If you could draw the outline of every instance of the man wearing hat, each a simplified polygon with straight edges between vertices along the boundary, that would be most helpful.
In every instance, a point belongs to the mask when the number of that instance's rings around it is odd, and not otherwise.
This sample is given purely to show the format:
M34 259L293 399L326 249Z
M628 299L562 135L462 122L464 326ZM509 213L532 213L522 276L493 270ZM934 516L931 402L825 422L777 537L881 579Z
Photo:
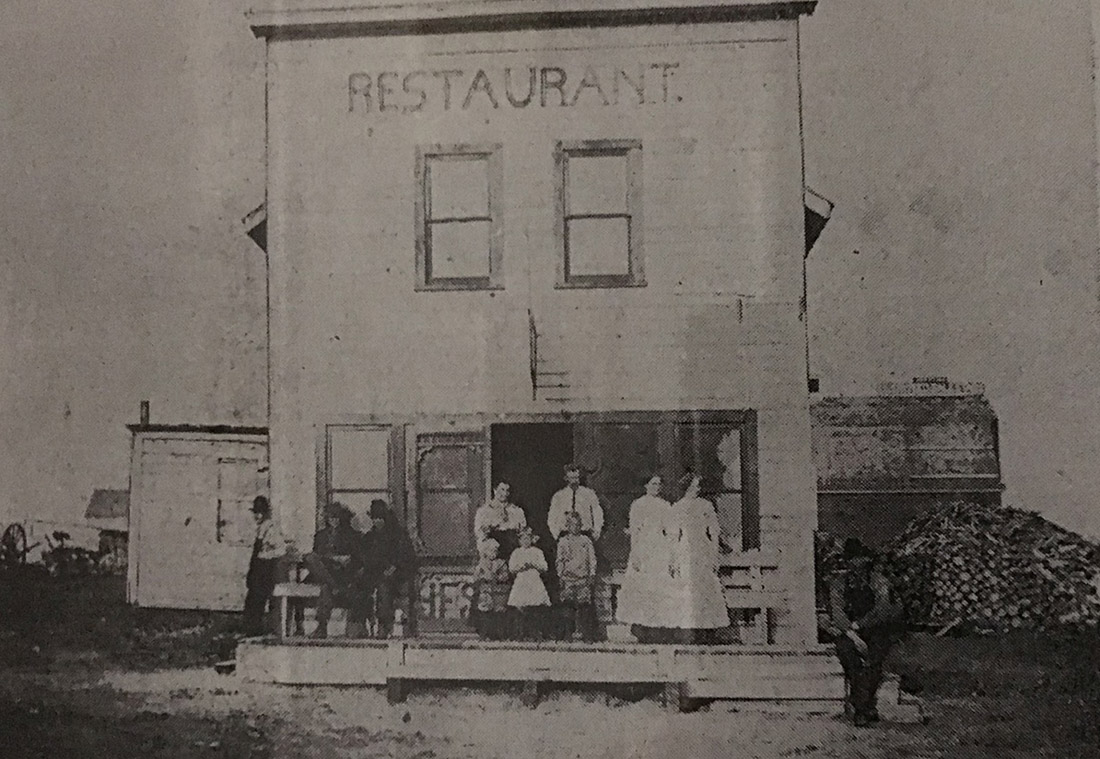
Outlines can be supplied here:
M835 636L837 653L844 671L848 693L845 706L856 726L866 726L878 720L877 693L882 680L884 663L896 638L900 609L894 598L890 582L881 570L875 554L856 537L846 539L843 552L844 570L833 578L830 587L830 624L828 631Z
M400 597L400 592L415 577L416 563L415 552L408 535L384 500L374 499L370 507L371 530L365 534L363 577L368 607L372 609L378 638L388 638L393 626L396 602Z
M352 526L353 513L342 504L335 502L325 508L325 525L317 532L314 542L314 551L305 557L305 563L309 571L310 581L320 586L321 590L317 608L317 629L312 635L317 638L327 637L329 619L333 608L338 606L347 609L347 636L360 637L364 634L366 620L369 610L369 592L362 576L366 549L364 535Z
M264 495L255 496L250 510L256 523L256 528L246 580L246 594L244 608L244 626L247 635L258 636L264 633L264 615L274 590L279 560L287 553L288 543L282 535L272 519L272 509L269 501Z

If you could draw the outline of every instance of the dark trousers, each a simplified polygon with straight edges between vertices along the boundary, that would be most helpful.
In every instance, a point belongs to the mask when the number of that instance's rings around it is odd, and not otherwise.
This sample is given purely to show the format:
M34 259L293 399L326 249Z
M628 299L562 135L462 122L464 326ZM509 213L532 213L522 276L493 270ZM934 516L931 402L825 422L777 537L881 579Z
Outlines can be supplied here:
M252 636L262 635L265 631L264 618L268 603L272 596L276 582L278 559L263 559L254 557L251 561L246 580L246 595L244 607L244 622L246 634Z
M528 606L526 607L513 607L514 621L514 634L519 640L532 641L539 641L544 640L548 637L548 621L550 606Z
M877 717L877 693L882 681L884 664L893 643L889 636L868 634L864 639L869 649L865 655L860 653L853 642L845 634L838 638L836 645L838 655L848 687L848 702L857 721Z
M373 617L376 622L376 638L388 638L392 631L395 614L395 604L398 588L398 583L394 578L380 577L372 585L373 593L368 592L368 616Z
M594 603L574 602L563 602L561 606L563 619L563 633L566 638L578 633L583 640L592 641L596 640L597 624L596 609Z
M326 637L328 624L333 608L347 608L347 624L349 637L361 637L371 608L370 604L369 589L361 582L354 581L347 570L343 568L330 568L323 555L312 553L305 557L305 563L310 573L310 579L320 586L316 615L317 623L316 637Z

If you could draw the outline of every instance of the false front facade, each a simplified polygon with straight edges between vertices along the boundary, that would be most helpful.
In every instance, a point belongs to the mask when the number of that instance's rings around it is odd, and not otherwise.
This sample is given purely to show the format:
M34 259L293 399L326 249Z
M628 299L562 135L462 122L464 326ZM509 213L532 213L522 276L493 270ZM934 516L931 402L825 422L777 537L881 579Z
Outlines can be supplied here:
M605 526L600 541L603 622L614 624L614 581L629 552L627 511L651 474L700 473L703 495L715 504L730 566L751 565L773 598L774 641L797 645L815 640L813 545L816 513L802 315L804 228L797 18L814 4L771 2L561 3L509 0L495 3L352 3L352 8L294 1L252 16L253 28L268 40L268 231L270 307L270 451L272 504L286 528L309 546L321 508L337 500L362 516L376 497L392 504L417 544L422 566L417 611L421 630L462 630L469 600L464 584L477 554L472 519L495 483L503 480L538 532L566 462L577 461L604 506Z

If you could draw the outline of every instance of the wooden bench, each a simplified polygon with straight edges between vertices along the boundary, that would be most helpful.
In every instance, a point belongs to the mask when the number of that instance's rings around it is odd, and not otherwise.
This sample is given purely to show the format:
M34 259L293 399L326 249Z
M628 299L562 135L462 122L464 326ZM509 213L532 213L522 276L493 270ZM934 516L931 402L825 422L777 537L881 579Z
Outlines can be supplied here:
M776 611L787 606L787 594L771 587L770 576L778 572L779 556L777 551L756 550L722 555L719 573L722 580L727 608L756 612L754 619L755 638L758 643L774 643L774 616Z
M787 594L771 587L771 576L777 572L779 565L779 555L777 551L756 550L722 555L719 573L723 583L726 608L756 612L753 621L755 643L763 644L774 644L774 620L775 612L787 606ZM612 605L614 608L618 589L621 585L623 573L619 570L601 581L612 588Z

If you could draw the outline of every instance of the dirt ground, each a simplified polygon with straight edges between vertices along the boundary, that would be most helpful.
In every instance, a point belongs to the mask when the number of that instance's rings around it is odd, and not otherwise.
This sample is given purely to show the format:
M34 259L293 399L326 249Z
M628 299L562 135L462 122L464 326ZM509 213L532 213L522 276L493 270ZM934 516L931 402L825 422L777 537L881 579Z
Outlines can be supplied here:
M234 615L136 611L122 604L119 578L97 578L74 583L0 583L0 757L397 757L401 759L560 757L899 757L999 757L1100 757L1100 658L1095 633L1047 635L1022 634L1001 638L912 636L894 655L891 667L909 689L919 691L931 721L926 725L886 725L856 730L835 717L735 711L729 704L715 703L689 715L666 712L654 694L633 701L605 691L555 690L534 710L521 705L518 691L507 687L466 689L424 687L413 691L405 705L389 705L380 689L362 688L302 688L246 683L233 675L217 675L211 665L232 650Z

